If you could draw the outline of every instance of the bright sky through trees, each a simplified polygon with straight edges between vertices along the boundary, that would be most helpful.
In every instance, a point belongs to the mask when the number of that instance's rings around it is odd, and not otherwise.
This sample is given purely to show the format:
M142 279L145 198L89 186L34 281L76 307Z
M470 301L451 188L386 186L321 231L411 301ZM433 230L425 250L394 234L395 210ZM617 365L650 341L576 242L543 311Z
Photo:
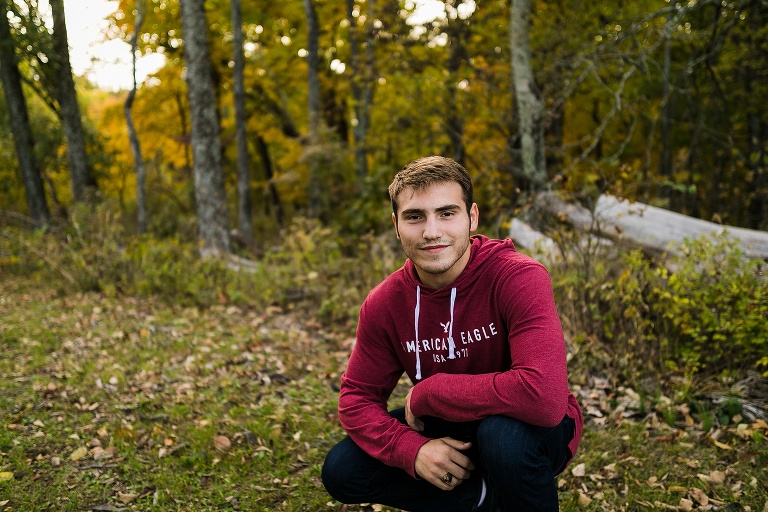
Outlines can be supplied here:
M70 57L74 73L79 76L85 75L96 85L107 90L130 89L132 85L130 49L128 44L118 39L108 39L108 23L104 19L117 9L117 0L64 0L70 49ZM436 0L411 0L416 9L410 21L414 25L446 16L443 2ZM157 54L138 58L137 79L140 85L147 76L161 67L164 62L164 56ZM471 14L475 7L475 2L464 2L458 15L463 17ZM44 12L48 9L45 0L41 0L40 5Z
M79 76L85 74L95 85L108 90L130 89L132 85L130 45L118 39L109 40L107 32L109 23L104 19L117 9L117 0L64 0L71 63L74 73ZM161 67L165 58L158 54L139 58L137 65L137 80L141 83L150 74ZM41 0L40 7L43 12L50 12L46 4L46 0Z

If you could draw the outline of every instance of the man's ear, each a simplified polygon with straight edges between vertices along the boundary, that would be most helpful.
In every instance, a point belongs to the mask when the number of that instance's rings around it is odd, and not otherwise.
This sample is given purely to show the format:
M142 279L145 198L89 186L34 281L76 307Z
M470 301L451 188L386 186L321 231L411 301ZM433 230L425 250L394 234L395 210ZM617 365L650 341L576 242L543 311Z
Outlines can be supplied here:
M469 212L470 222L470 232L473 232L477 230L479 221L479 210L477 204L473 203L471 207Z
M399 241L400 238L398 226L397 217L393 211L392 216L392 221L394 225L396 233L396 237Z

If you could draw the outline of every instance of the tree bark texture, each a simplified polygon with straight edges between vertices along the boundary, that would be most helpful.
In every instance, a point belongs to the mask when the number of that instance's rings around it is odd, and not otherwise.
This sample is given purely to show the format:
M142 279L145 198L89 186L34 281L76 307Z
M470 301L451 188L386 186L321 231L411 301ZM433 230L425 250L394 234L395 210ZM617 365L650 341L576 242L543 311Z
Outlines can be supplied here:
M59 103L63 131L66 139L72 192L74 202L82 201L87 198L89 189L96 190L96 182L87 161L84 133L79 105L70 63L68 41L63 0L51 0L50 4L52 11L53 29L54 64L56 71L56 96Z
M187 86L190 109L194 185L197 208L200 248L202 257L216 256L230 251L230 243L226 198L221 161L221 152L219 142L219 128L207 36L208 30L203 0L181 0L181 11Z
M51 218L46 200L43 182L40 169L34 153L34 139L32 134L26 102L21 84L21 78L18 68L18 64L14 50L14 42L11 34L7 14L10 0L0 0L0 70L0 77L5 94L7 108L26 196L29 215L42 225L47 225Z
M136 0L137 12L134 31L131 40L132 64L132 74L133 86L128 96L124 105L124 113L126 120L130 145L134 161L134 168L136 175L137 228L139 233L145 233L147 230L147 211L145 167L140 143L135 128L132 117L132 107L137 92L136 69L136 62L137 42L144 16L142 0Z
M531 0L512 0L510 12L510 37L512 61L512 75L518 114L519 130L521 145L521 157L524 175L528 176L535 188L541 188L547 181L547 177L545 164L542 120L543 112L543 106L539 97L531 63L530 30Z
M308 137L309 151L307 151L309 168L308 187L308 217L317 218L320 212L322 193L320 175L320 152L319 147L320 141L321 102L319 76L319 25L315 8L312 0L303 0L308 30L308 54L307 58L308 70Z
M266 142L262 136L257 135L254 141L257 151L261 158L270 201L274 208L275 212L275 216L278 226L282 228L285 224L285 217L280 197L275 183L273 165L268 146ZM265 201L265 205L270 204L269 202Z
M249 244L253 242L252 208L251 193L250 160L248 150L246 127L245 96L244 81L244 56L241 5L241 0L231 0L231 16L233 29L234 85L234 104L236 131L237 161L238 219L240 234Z
M368 0L367 4L369 9L366 24L367 39L362 45L364 49L364 59L360 49L360 41L358 29L358 18L353 15L354 9L354 0L347 0L347 16L350 26L349 30L350 60L351 75L350 79L353 105L356 123L352 128L355 145L355 169L358 185L362 186L363 182L368 174L368 154L367 139L370 122L370 111L373 98L375 74L375 61L374 54L376 29L371 22L373 20L376 6L375 0Z
M465 129L465 121L464 114L459 103L459 90L457 86L460 77L459 73L463 65L468 59L468 52L466 44L471 38L471 27L467 20L457 17L449 20L445 31L448 36L449 55L446 67L448 74L449 85L446 92L447 98L445 105L445 124L449 143L444 152L462 165L466 165L466 148L464 143Z

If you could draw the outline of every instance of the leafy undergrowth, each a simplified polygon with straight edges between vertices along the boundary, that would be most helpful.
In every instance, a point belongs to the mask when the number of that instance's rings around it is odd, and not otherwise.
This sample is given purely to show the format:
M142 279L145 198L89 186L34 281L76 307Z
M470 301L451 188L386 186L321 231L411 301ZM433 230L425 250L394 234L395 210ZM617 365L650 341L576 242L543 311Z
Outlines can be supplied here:
M224 304L206 309L174 307L158 302L93 294L57 296L39 284L5 278L0 291L0 511L235 510L262 511L387 510L377 505L346 507L331 501L318 479L325 452L343 436L335 411L339 379L352 343L351 325L334 332L322 327L312 311L271 308L257 311ZM647 401L628 388L612 389L607 381L579 374L577 356L570 364L580 384L574 385L588 420L582 447L574 462L559 478L562 510L739 510L768 511L768 439L768 424L738 418L729 426L705 425L686 408L657 397Z

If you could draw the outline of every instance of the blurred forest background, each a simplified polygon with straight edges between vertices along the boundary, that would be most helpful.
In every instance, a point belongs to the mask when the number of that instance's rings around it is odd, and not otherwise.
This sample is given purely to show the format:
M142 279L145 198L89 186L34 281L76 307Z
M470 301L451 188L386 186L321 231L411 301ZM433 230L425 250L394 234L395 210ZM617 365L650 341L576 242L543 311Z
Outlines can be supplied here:
M412 159L427 154L445 154L465 164L476 177L479 201L487 223L506 220L524 204L526 191L552 187L587 201L606 191L709 220L756 229L768 229L768 178L766 168L766 23L768 8L762 1L644 1L618 5L581 2L445 2L444 14L420 25L412 17L414 2L288 2L277 5L217 1L189 2L187 18L197 25L193 49L183 34L184 3L167 0L120 1L107 37L135 41L138 53L162 53L167 64L131 95L99 91L75 77L76 105L68 104L68 55L59 24L49 29L35 1L4 1L9 26L3 32L4 58L14 58L30 124L28 144L34 161L29 177L12 144L24 128L12 118L20 98L6 92L3 106L0 175L4 210L26 212L35 219L58 218L88 196L118 203L131 230L147 230L160 236L185 232L184 221L195 214L195 124L208 108L217 143L205 149L211 161L202 173L223 186L221 219L205 219L238 229L245 240L267 241L299 214L361 232L387 225L385 188L394 171ZM132 151L124 113L129 105L138 144ZM72 112L79 107L82 135L71 135ZM200 84L202 99L191 101L187 84ZM73 164L72 152L86 161ZM216 196L217 189L196 194Z
M133 56L162 53L166 65L129 91L105 92L72 74L62 0L41 6L36 0L4 0L0 28L4 101L0 107L3 268L19 274L53 275L63 289L161 295L202 304L218 301L306 302L333 320L354 320L361 296L399 263L391 236L386 188L394 173L410 160L429 154L447 155L464 164L474 176L484 233L505 238L513 219L521 219L548 234L567 258L552 270L563 314L574 338L595 338L626 358L637 350L654 354L652 367L735 374L768 366L768 309L763 260L750 260L728 238L691 241L680 264L619 248L607 253L595 235L570 229L560 213L545 212L535 198L551 191L568 203L590 209L605 193L733 227L768 230L768 6L763 0L634 2L617 6L599 3L531 1L496 2L446 1L425 18L414 2L312 1L256 4L231 1L120 0L105 37L128 41ZM190 271L185 266L223 267L221 277ZM243 275L265 283L258 295Z
M594 233L574 230L564 217L542 208L537 198L554 192L562 202L591 210L604 193L728 226L768 232L768 4L763 0L643 0L617 3L556 0L443 0L433 16L419 18L415 1L120 0L104 37L129 42L133 55L162 54L165 66L129 91L104 91L71 72L62 0L0 0L0 66L4 99L0 104L0 273L9 305L33 289L49 299L125 303L137 300L207 311L301 312L313 326L333 331L332 344L353 332L358 307L368 290L403 262L391 230L387 185L401 166L422 155L441 154L462 162L473 175L483 234L507 238L513 219L523 220L548 236L561 256L549 265L582 404L605 392L593 379L638 389L642 411L655 410L666 424L700 428L704 439L716 428L768 419L768 290L764 258L751 259L724 233L686 241L681 253L662 255L606 244ZM0 338L17 354L27 353L28 317L10 317L0 324ZM752 468L768 457L760 425L750 447ZM614 394L588 413L598 423L622 402ZM5 362L5 376L24 375L23 359ZM573 506L593 495L574 484ZM322 378L337 379L343 357ZM136 327L139 342L155 330ZM19 391L5 405L13 411Z

